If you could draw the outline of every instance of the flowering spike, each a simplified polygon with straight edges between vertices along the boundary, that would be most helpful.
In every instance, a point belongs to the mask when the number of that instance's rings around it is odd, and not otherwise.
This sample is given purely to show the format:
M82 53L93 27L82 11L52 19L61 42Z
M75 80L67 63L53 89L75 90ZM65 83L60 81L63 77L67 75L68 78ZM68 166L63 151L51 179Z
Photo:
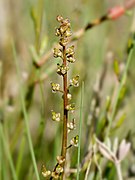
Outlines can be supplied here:
M75 146L79 145L78 144L78 136L72 138L71 143L67 148L68 133L71 129L72 130L76 128L75 121L75 119L72 120L72 122L68 122L68 115L69 111L73 112L75 109L75 104L73 103L69 103L72 98L72 96L69 91L69 87L71 86L73 86L78 87L79 85L79 76L74 77L70 82L69 86L68 87L68 77L67 73L69 69L68 64L70 63L74 63L75 61L74 54L75 54L74 50L74 46L71 46L67 47L67 46L70 41L70 36L72 35L70 22L68 18L65 19L60 15L56 18L60 25L55 31L55 35L59 37L59 43L61 47L59 48L54 48L53 50L53 54L55 58L59 58L58 57L62 59L62 63L61 64L57 63L57 72L61 77L62 75L63 83L63 88L61 91L60 86L60 85L55 83L51 83L53 93L54 92L58 92L56 91L62 92L63 104L63 128L61 156L57 156L57 163L51 175L51 179L59 179L59 178L63 179L64 169L66 158L66 154L68 147ZM52 111L52 120L60 122L59 121L61 120L61 116L60 113L55 113L57 112Z

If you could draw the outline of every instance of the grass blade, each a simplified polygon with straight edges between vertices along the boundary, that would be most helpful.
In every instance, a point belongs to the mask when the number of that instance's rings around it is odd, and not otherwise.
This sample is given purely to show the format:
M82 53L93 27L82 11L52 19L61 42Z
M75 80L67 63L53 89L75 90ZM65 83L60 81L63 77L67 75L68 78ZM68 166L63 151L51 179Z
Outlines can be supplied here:
M39 180L40 180L38 171L35 157L33 146L31 137L29 128L28 119L29 121L28 116L28 115L26 110L24 96L24 92L23 88L20 82L21 82L20 73L17 61L17 57L14 43L12 43L12 46L14 58L16 66L18 79L18 83L20 83L19 85L20 89L20 96L22 108L23 112L25 125L27 138L28 139L28 143L29 147L32 160L36 176L36 179Z
M8 144L7 139L4 134L2 125L0 122L0 135L3 142L2 142L4 146L5 151L8 159L12 174L13 178L13 180L18 180L17 176L16 175L15 169L12 158L10 153Z
M83 111L83 103L84 89L84 82L82 82L81 92L80 107L80 114L79 129L79 136L78 151L77 166L77 180L79 180L79 176L80 166L80 156L81 148L80 150L81 146L81 141L82 129L82 125Z

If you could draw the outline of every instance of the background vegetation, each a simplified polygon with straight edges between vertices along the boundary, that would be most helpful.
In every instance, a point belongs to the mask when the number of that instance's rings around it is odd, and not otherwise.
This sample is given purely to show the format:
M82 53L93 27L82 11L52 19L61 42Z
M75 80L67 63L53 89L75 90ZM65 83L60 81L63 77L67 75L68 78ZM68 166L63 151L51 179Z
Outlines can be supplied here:
M59 14L70 19L72 27L72 31L75 32L83 27L89 22L104 15L110 8L116 5L122 5L126 1L118 0L90 0L79 0L75 1L69 0L61 1L63 0L29 0L25 1L5 0L0 0L0 180L23 179L38 179L38 173L41 179L45 179L41 175L41 168L42 164L46 165L47 169L53 169L56 163L56 156L60 154L61 148L61 124L51 121L51 110L62 111L62 101L59 94L52 94L50 82L55 81L61 83L59 78L55 72L56 68L56 60L51 56L47 58L45 57L57 41L55 35L55 28L57 27L56 16ZM129 47L133 41L133 36L135 29L135 24L134 11L130 10L123 16L116 21L107 21L87 31L81 38L74 42L76 62L71 68L70 75L80 74L80 84L84 81L83 110L81 145L81 150L80 161L83 161L95 133L99 139L103 141L108 127L108 117L112 117L112 121L111 128L109 132L109 142L113 142L117 136L119 143L124 139L131 143L130 151L125 159L122 163L122 172L124 179L135 179L135 146L134 142L135 138L135 124L134 120L135 114L135 89L134 52L133 52L128 69L126 82L121 83L129 55ZM117 179L117 174L113 163L103 158L103 162L98 163L104 179L112 180ZM72 89L73 99L76 105L76 110L74 114L76 119L77 127L75 131L69 135L69 140L78 133L80 114L81 85L78 89ZM69 153L72 168L76 168L77 160L77 148L72 148ZM88 179L100 179L100 175L98 166L92 165ZM43 59L46 58L45 62L40 68L36 68L35 62ZM86 169L80 173L80 179L84 179ZM76 179L76 173L69 175L69 179ZM111 104L106 109L108 101ZM116 108L113 116L114 107ZM115 104L116 100L119 103ZM119 93L119 86L121 88ZM37 165L38 172L36 170Z

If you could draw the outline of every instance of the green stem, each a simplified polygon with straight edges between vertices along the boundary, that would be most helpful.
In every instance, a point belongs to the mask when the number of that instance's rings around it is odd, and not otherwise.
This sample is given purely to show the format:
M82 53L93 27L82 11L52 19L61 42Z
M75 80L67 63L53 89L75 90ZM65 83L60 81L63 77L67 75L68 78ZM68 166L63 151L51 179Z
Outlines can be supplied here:
M116 162L115 165L117 171L118 179L119 180L123 180L121 168L121 166L120 162Z
M38 53L39 53L40 47L41 33L42 26L43 14L44 1L43 0L39 0L38 5L38 17L37 21L36 34L36 39L35 44L37 52Z
M16 165L17 163L16 168L16 172L18 179L19 177L21 168L23 157L25 147L26 141L26 137L24 133L21 140L21 141L19 153L17 160L17 161Z

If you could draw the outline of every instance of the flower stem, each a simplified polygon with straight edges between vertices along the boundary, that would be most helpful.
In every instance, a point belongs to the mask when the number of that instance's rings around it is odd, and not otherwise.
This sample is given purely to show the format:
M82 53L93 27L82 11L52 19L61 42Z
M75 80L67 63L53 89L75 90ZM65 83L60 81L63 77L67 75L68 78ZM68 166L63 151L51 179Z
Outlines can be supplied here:
M61 155L66 159L67 143L67 128L68 116L68 112L66 108L67 104L68 106L67 92L68 94L67 83L67 73L63 75L63 93L64 91L63 98L63 133L62 142L62 146ZM63 64L66 68L67 63L66 58L66 48L67 47L63 46ZM63 168L65 164L64 162L63 166ZM63 173L62 175L62 180L63 178Z
M121 168L121 164L120 163L116 163L115 165L116 167L118 178L119 180L123 180L122 175Z

